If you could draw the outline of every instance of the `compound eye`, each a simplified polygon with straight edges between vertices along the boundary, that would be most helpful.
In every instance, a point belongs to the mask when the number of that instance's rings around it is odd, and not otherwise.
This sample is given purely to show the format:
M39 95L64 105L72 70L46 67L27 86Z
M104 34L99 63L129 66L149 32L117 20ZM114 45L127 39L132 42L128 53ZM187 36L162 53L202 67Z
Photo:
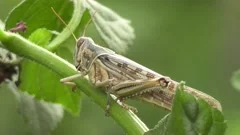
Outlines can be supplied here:
M77 46L78 48L81 47L81 46L84 42L85 40L81 38L80 38L77 43Z

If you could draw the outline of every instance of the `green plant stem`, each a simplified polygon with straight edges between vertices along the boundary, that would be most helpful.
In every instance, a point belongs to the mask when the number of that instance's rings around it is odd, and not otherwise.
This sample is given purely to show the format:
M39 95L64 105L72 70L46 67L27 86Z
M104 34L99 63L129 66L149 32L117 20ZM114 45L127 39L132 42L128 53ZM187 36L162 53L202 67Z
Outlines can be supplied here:
M60 76L65 77L76 74L78 73L74 67L74 66L69 63L58 56L52 53L47 50L36 45L17 34L6 32L1 29L0 30L0 40L4 45L6 48L20 56L34 61L47 67L60 75ZM114 102L111 102L111 106L110 115L126 132L127 134L132 135L141 135L145 133L148 129L142 121L134 114L122 108L121 106ZM88 96L104 110L105 110L106 106L106 98L107 100L106 94L99 89L97 89L90 84L89 83L86 79L80 79L75 82L80 90L81 90Z
M74 9L71 20L69 21L68 26L64 29L63 30L57 37L53 39L47 47L46 49L52 51L52 52L62 43L68 38L71 36L71 32L72 32L76 29L80 22L83 14L85 10L80 9L82 8L82 0L73 0L74 4L72 5L74 5Z

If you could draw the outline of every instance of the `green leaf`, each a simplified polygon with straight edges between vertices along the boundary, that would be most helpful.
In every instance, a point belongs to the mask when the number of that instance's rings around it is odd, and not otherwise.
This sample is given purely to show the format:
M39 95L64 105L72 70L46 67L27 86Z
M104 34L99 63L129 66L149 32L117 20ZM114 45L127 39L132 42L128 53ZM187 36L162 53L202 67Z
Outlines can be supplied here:
M22 89L23 89L32 94L36 95L37 98L42 99L53 102L60 103L66 107L67 109L75 114L78 114L80 109L78 108L80 107L79 102L79 93L74 93L69 86L62 85L59 81L61 78L60 76L50 70L50 71L46 68L40 65L26 60L22 65L21 80L24 80L21 85ZM70 62L72 62L73 50L75 46L75 40L72 39L74 38L68 38L63 44L61 47L56 50L56 54L69 61ZM77 36L80 35L80 29L81 31L91 16L86 12L85 12L82 17L81 22L75 31ZM43 89L40 93L34 85L39 85L40 88ZM37 39L39 38L33 38L37 40L35 40L29 39L33 42L38 42ZM44 43L37 43L40 45L44 45L47 41ZM49 33L49 31L45 29L44 32ZM51 38L49 37L48 37L44 40L48 40ZM46 80L48 81L41 82L41 80ZM31 90L27 87L29 87L33 90ZM30 83L31 86L29 86L29 81ZM34 32L33 34L39 32ZM38 76L37 78L34 76ZM31 38L32 36L28 37ZM43 42L45 41L40 40ZM51 91L52 93L48 92Z
M79 114L80 109L79 100L80 98L79 93L76 93L72 92L71 87L63 85L58 81L62 78L59 75L53 72L47 68L41 65L28 60L25 60L22 64L22 70L20 75L20 79L22 80L20 87L22 90L32 94L36 96L36 98L41 99L45 99L43 100L61 104L68 110L76 115ZM38 29L30 35L29 40L39 45L47 48L48 46L47 44L51 38L50 33L51 32L45 29ZM74 38L69 38L69 39L65 41L63 45L57 49L56 50L56 54L69 61L72 62L73 58L72 59L73 53L73 49L75 46L75 40L71 40ZM88 20L89 20L90 16L87 12L85 12L78 27L76 29L76 33L80 34L80 30L84 27Z
M80 109L79 101L80 97L80 95L81 94L72 92L71 87L65 86L58 81L62 78L59 75L52 71L41 65L28 60L24 60L22 64L22 70L20 74L20 80L22 80L20 85L20 89L29 93L33 95L38 99L42 99L46 101L62 104L65 108L76 115L79 113Z
M180 84L179 88L178 89L174 98L172 111L170 114L160 121L158 125L153 129L146 133L146 135L200 135L223 135L226 129L226 123L224 120L223 114L218 110L214 108L211 108L209 104L208 104L203 100L196 100L195 97L183 91L183 84Z
M93 21L100 35L108 45L111 48L115 50L120 53L126 53L128 46L132 44L135 37L134 30L130 24L130 21L123 18L113 11L107 7L104 6L96 1L92 0L86 0L84 4L86 8L88 8L90 12L93 17Z
M170 114L167 114L166 116L159 121L157 125L156 124L154 128L149 130L149 131L144 134L145 135L165 135L166 127L168 118Z
M28 39L32 42L33 42L45 48L51 39L52 37L52 33L48 30L44 28L39 28L41 29L38 29L31 34Z
M231 82L234 88L240 91L240 70L238 70L234 72L231 79Z
M209 135L220 135L225 133L226 127L227 129L226 123L223 116L221 112L216 109L214 109L212 110L213 120L214 118L212 126L209 132Z
M76 93L72 92L71 87L65 86L58 81L62 78L60 76L52 71L41 65L28 60L25 60L22 64L22 70L20 74L20 80L22 80L20 87L22 90L34 95L39 99L43 99L46 101L57 103L60 103L65 106L68 110L77 115L79 112L79 93ZM43 46L46 46L49 41L51 38L51 34L48 30L44 29L39 29L34 32L30 35L29 40ZM71 54L68 50L64 49L64 51L61 51L61 55L68 56ZM58 49L59 51L62 49Z
M48 103L44 101L40 101L35 99L34 97L29 95L29 94L19 91L16 86L12 83L8 83L7 86L9 88L16 98L18 102L18 109L20 114L24 119L27 125L28 123L29 129L33 135L50 135L53 130L57 127L58 123L62 120L64 112L63 108L62 106L58 104Z
M62 23L56 16L51 9L52 6L60 16L67 22L69 21L69 28L74 31L79 29L77 28L81 28L84 23L80 23L83 14L85 10L82 6L81 0L73 0L73 2L64 0L51 1L45 0L38 1L34 0L25 0L14 9L10 14L6 21L7 22L6 29L14 27L16 22L21 21L25 22L28 28L26 32L21 34L25 37L29 36L29 40L49 50L57 52L56 54L63 57L69 61L72 61L72 50L76 43L72 44L67 43L67 42L71 35L71 31L65 28L62 32L55 37L53 41L49 42L52 37L50 30L57 31L61 31L65 27ZM59 81L62 77L43 66L39 64L33 62L29 60L25 60L22 64L22 69L20 75L21 82L20 86L21 90L25 91L33 95L37 98L50 102L58 103L62 104L65 108L71 112L76 115L79 114L80 106L79 101L80 97L80 93L76 93L72 92L71 88L63 85ZM69 16L72 12L72 18ZM63 45L59 47L60 43Z
M26 23L27 27L27 28L26 32L20 34L23 35L21 36L27 37L34 31L38 29L39 28L45 28L49 30L59 31L58 32L62 31L50 44L48 47L48 50L53 50L55 49L62 43L71 36L71 31L68 30L56 16L53 12L51 8L52 6L65 22L69 22L69 27L73 32L77 28L81 20L82 15L84 11L84 8L82 8L82 0L72 0L74 1L66 0L56 0L52 1L46 0L23 0L17 7L12 10L6 20L6 25L5 29L8 30L14 27L15 27L16 23L22 21Z
M21 21L25 22L28 28L25 33L21 34L25 37L28 37L31 33L39 28L39 27L44 28L51 30L53 30L60 31L64 26L59 21L56 17L54 13L52 12L51 7L53 7L56 11L60 11L61 9L61 13L59 13L64 20L69 21L73 10L73 6L71 1L65 0L56 0L52 1L46 0L24 0L16 7L11 11L5 22L6 26L6 30L8 30L11 28L15 27L16 23Z

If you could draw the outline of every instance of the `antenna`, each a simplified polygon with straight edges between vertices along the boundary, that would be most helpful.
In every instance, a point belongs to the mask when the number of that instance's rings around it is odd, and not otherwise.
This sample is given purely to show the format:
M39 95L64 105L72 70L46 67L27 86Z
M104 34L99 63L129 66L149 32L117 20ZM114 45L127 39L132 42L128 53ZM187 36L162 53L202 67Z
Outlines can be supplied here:
M67 28L68 30L69 28L69 30L73 36L76 41L78 40L70 28L60 16L54 9L52 6L51 8L54 13L59 19Z
M85 33L87 28L92 21L92 18L95 16L96 12L95 10L93 14L85 26L84 30L83 31L83 36L85 36Z

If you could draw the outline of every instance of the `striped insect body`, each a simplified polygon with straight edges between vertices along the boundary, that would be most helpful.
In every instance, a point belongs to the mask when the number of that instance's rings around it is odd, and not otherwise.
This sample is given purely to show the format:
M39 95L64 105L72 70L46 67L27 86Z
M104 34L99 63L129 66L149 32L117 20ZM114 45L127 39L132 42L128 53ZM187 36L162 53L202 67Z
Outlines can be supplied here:
M123 108L132 110L136 112L136 108L130 106L124 103L124 100L130 99L136 99L148 102L157 106L162 107L168 110L171 110L172 102L176 90L179 83L173 80L166 76L164 76L143 66L125 57L120 55L109 49L98 45L89 37L85 37L84 35L77 40L73 33L72 33L76 41L76 45L74 55L74 64L79 73L75 75L61 79L60 82L74 87L76 86L73 82L74 80L87 75L89 79L89 81L97 87L104 87L106 92L108 96L113 95L115 96L117 101L120 101L120 104ZM221 110L221 106L217 100L206 94L190 87L186 87L185 91L193 95L197 98L203 99L204 100L217 109ZM107 100L106 111L108 112L110 108L109 100ZM54 10L52 7L53 11L63 23L67 26L66 24ZM90 19L86 26L90 23L91 21ZM85 26L84 32L85 34Z
M88 37L81 37L78 41L76 47L74 58L76 67L80 72L81 76L88 75L89 79L91 83L98 87L104 87L107 93L116 96L118 100L123 102L129 98L134 99L142 100L150 103L164 108L171 111L172 101L176 90L179 83L170 79L170 78L157 73L123 56L119 55L112 51L106 48L100 46L94 43L92 39ZM219 102L210 96L204 93L189 87L187 87L185 91L191 94L198 98L204 99L206 101L211 105L216 108L221 109ZM136 109L125 104L121 105L126 109L130 109L136 111ZM109 109L109 107L106 108Z

